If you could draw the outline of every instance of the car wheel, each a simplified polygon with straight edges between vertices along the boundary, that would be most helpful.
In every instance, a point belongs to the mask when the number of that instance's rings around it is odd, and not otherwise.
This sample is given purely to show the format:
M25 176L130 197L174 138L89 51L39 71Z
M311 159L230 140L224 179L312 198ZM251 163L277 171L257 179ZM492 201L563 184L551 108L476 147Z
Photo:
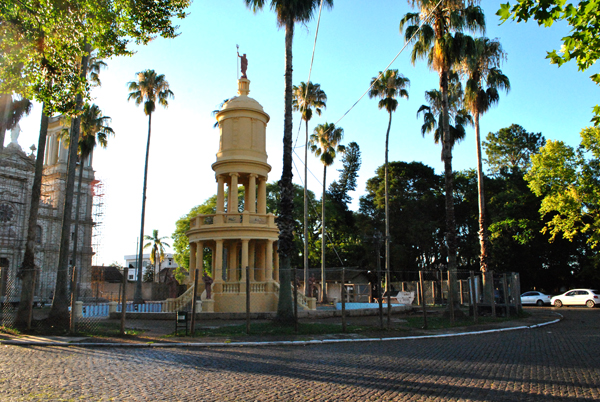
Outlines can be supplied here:
M555 307L559 308L563 306L563 303L559 300L555 300L554 305Z
M537 306L543 306L543 304L544 304L542 300L538 300L536 303Z
M586 306L590 308L596 307L595 306L595 302L593 300L589 300L586 302Z

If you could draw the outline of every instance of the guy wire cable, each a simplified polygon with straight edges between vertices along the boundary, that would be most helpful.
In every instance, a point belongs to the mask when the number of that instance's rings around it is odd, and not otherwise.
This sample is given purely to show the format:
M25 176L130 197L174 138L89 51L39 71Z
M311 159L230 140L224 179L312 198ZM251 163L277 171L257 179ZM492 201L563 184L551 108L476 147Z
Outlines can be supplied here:
M307 84L305 96L305 100L307 98L308 92L314 59L315 52L316 48L317 38L319 30L321 14L322 12L322 8L324 0L321 0L317 24L314 41L312 54ZM297 137L294 146L295 149L297 143L300 132L300 131L302 124L302 117L300 120Z
M439 0L439 1L436 5L430 12L421 22L418 28L408 41L404 45L398 53L381 73L378 77L369 87L349 109L334 123L334 127L356 106L369 91L373 86L377 80L383 76L395 61L403 52L405 49L412 41L419 31L421 31L423 25L428 22L432 15L435 10L439 7L443 0ZM298 137L297 135L296 144ZM311 66L312 69L312 63ZM300 126L299 129L300 132Z

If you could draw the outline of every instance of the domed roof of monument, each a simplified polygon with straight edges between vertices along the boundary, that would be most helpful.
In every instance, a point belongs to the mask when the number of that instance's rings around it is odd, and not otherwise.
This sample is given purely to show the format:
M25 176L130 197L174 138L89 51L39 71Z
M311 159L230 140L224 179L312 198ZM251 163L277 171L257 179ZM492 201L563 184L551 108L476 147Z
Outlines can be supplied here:
M262 105L254 99L248 96L250 82L247 78L243 78L238 80L238 96L232 98L224 104L221 110L218 114L220 114L226 111L237 110L251 110L259 112L268 116L264 111Z
M260 103L254 99L245 95L240 95L242 96L237 96L232 98L227 102L223 106L221 111L237 109L246 109L257 110L264 113L264 109Z

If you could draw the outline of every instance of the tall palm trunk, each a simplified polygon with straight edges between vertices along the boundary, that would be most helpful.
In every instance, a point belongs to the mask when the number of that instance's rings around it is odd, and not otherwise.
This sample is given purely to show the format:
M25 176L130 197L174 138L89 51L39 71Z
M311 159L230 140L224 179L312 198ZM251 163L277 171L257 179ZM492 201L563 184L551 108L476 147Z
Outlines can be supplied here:
M325 260L326 238L325 210L326 196L326 170L327 168L325 164L324 168L323 179L322 204L322 218L321 216L322 224L322 239L321 262L321 281L322 287L321 298L321 302L324 303L327 301L326 283Z
M15 326L20 329L29 328L35 289L35 250L36 232L43 172L43 163L45 151L48 127L48 116L42 111L41 123L36 160L29 215L27 238L23 262L20 268L19 276L21 279L21 297L19 306L16 317Z
M77 267L77 275L78 281L81 281L81 275L82 269L81 265L77 264L78 235L79 223L80 209L81 199L82 181L83 177L84 161L85 157L82 155L80 155L80 164L79 175L76 200L75 217L73 233L74 233L72 256L73 267ZM74 289L77 289L78 284L73 282Z
M480 134L479 113L477 110L474 114L475 131L477 150L477 164L478 193L479 215L479 229L480 251L480 270L484 273L488 271L489 256L488 241L486 222L484 189L484 181L482 163L481 145Z
M277 320L284 322L292 322L294 318L291 293L291 254L293 250L293 236L294 224L292 214L293 210L292 155L292 48L294 29L294 20L290 16L285 25L285 104L283 150L283 166L280 184L281 188L280 207L280 215L277 220L279 235L278 249L280 262L280 289L277 314Z
M78 116L73 122L71 128L65 195L58 266L54 296L52 306L49 315L49 319L54 322L57 328L65 329L69 329L70 317L68 309L70 303L68 288L70 275L68 262L69 256L69 249L71 233L71 228L75 174L78 146L80 131L80 117ZM86 76L90 49L90 45L85 46L86 55L82 57L81 76L84 80ZM78 93L76 100L76 110L81 112L83 104L83 97Z
M391 271L390 262L390 242L389 219L389 185L388 176L389 164L388 160L389 140L389 136L392 120L392 112L389 112L390 117L386 134L385 149L385 170L384 174L385 188L385 252L386 288L388 298L387 302L388 306L388 329L390 326L390 315L391 309L390 296L390 282L391 278L390 269Z
M449 130L449 114L448 91L448 71L443 69L440 73L440 87L442 95L443 144L444 173L445 183L446 228L446 237L448 257L448 271L450 276L449 285L449 291L452 294L454 302L458 300L455 283L457 278L457 250L456 227L454 208L453 185L452 156L452 143ZM455 308L452 304L451 309Z
M307 298L311 291L308 285L309 276L308 271L308 204L307 181L307 170L308 142L308 121L305 121L305 125L306 133L305 139L304 182L304 239L304 253L303 257L304 267L304 293Z
M148 134L145 161L143 189L143 195L141 216L141 220L139 241L137 276L136 286L134 294L134 303L139 304L144 302L142 295L142 273L143 251L144 228L145 220L145 210L147 186L147 177L149 157L149 153L151 136L151 111L148 115Z

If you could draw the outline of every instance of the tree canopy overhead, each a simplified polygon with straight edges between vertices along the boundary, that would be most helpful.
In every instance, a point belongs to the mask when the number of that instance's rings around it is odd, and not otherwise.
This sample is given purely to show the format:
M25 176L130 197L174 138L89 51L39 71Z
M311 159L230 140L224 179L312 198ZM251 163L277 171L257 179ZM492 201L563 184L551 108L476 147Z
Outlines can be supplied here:
M546 224L544 232L548 231L552 236L552 241L560 234L568 240L573 240L579 233L588 236L587 241L594 249L600 245L600 183L600 127L590 127L582 130L581 135L582 141L578 148L574 149L560 141L548 141L538 154L531 157L532 163L531 169L525 176L532 191L538 196L543 197L540 210L541 216L548 215L552 218Z
M17 93L27 98L44 102L49 110L70 113L74 107L74 94L81 93L85 98L89 97L89 86L86 78L80 77L80 61L86 52L86 44L97 50L98 58L134 54L128 46L132 43L146 44L155 37L173 38L177 36L178 26L173 24L173 19L186 17L185 9L190 5L190 0L3 0L0 6L0 93Z
M516 0L513 6L510 2L503 4L497 13L503 22L509 19L526 22L530 19L536 20L540 26L550 27L554 22L565 19L572 29L570 34L562 39L563 43L559 51L555 50L548 52L547 58L559 66L571 60L575 60L581 72L591 67L600 57L600 0L582 0L574 3L563 0ZM592 120L596 125L600 125L600 105L595 105L594 110L595 115ZM600 73L595 73L590 77L594 82L600 85Z

